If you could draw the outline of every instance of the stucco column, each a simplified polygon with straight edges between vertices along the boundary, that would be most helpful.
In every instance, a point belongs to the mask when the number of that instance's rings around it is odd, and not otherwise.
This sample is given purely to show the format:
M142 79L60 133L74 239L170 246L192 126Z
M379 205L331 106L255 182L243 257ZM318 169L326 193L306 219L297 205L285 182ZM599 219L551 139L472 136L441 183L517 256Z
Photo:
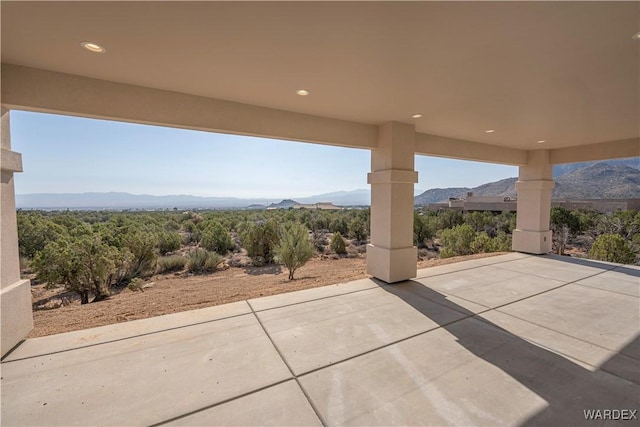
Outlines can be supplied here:
M33 328L31 293L29 280L21 280L20 273L14 184L13 177L14 173L22 171L22 159L19 153L11 151L9 121L9 110L1 108L1 146L0 163L1 175L0 198L0 223L1 227L0 244L0 290L1 354L4 355L23 339Z
M372 151L371 158L372 172L368 174L368 181L371 186L371 243L367 247L367 272L377 278L389 283L410 279L417 276L417 249L413 245L413 231L414 185L417 181L418 175L414 168L415 146L415 131L413 126L395 122L391 122L380 126L378 130L378 147Z
M513 250L533 254L542 254L550 252L552 248L552 233L550 229L550 219L551 197L555 183L552 178L552 166L549 160L549 150L543 150L528 151L528 165L519 167L519 180L515 183L518 196L517 203L517 219L516 228L513 233Z

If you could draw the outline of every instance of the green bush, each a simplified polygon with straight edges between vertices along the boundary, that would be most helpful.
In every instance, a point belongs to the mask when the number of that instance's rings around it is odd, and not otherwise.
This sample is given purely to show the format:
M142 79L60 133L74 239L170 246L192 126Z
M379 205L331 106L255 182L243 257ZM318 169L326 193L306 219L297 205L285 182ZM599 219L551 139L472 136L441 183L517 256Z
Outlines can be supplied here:
M226 254L229 250L233 249L233 244L228 230L223 227L221 223L217 221L210 222L202 232L200 240L200 245L210 251L214 251L220 254Z
M183 270L187 262L186 258L180 255L171 255L173 256L160 257L157 262L157 272L161 274L166 273L179 271Z
M157 238L155 234L141 231L137 231L128 234L124 239L126 248L132 253L133 257L126 275L126 279L130 280L137 277L144 278L151 276L156 269L157 256L155 252L155 248L157 244Z
M109 296L111 284L116 271L116 259L119 254L118 249L107 245L101 241L100 237L96 235L85 235L76 237L67 237L48 243L46 247L35 256L33 263L33 267L39 279L44 281L51 286L62 284L69 291L77 293L81 299L81 304L89 304L89 295L94 294L94 302L102 300Z
M337 217L332 219L329 225L329 231L334 233L338 232L342 235L346 235L348 232L348 224L346 220L342 217Z
M470 248L472 253L479 253L492 252L492 240L486 232L482 231L482 232L476 234L476 235L471 243Z
M138 278L134 278L127 286L128 289L135 292L140 291L140 292L144 292L143 288L144 284L145 283L143 279Z
M161 255L166 255L166 254L180 249L182 243L182 239L180 235L174 232L161 232L158 236L158 250Z
M19 252L22 257L31 258L35 256L37 252L41 251L49 243L67 234L67 230L62 226L50 220L45 218L39 213L25 213L19 212L17 216L18 237L19 245Z
M189 272L197 274L208 273L216 271L219 265L223 262L224 258L220 255L214 252L210 252L204 249L199 248L189 252L188 257L187 268Z
M441 231L440 242L442 249L440 253L443 258L462 255L467 255L473 253L472 244L475 238L475 231L469 224L462 224L449 229L445 229Z
M413 228L414 244L419 248L424 248L426 245L426 240L431 239L434 235L434 231L429 220L427 216L421 215L417 212L414 211L414 219Z
M470 225L477 232L487 231L491 230L495 230L496 220L492 212L486 211L475 211L473 212L467 212L463 214L463 219L465 223Z
M354 239L359 242L367 240L368 234L367 229L367 225L364 219L360 217L356 217L350 222L349 227L349 235Z
M280 240L279 233L279 226L277 221L273 217L266 222L254 223L248 225L242 235L242 242L250 257L268 263L274 262L274 251Z
M464 222L462 213L458 211L454 210L447 210L436 213L438 214L435 217L435 230L451 229L458 225L462 225Z
M552 207L550 213L550 225L552 232L553 230L552 239L553 247L556 253L563 255L570 237L575 235L580 229L580 219L573 212L563 207Z
M589 257L592 259L618 263L627 264L632 264L636 261L636 257L623 238L617 234L603 234L597 238L589 252Z
M278 261L284 264L289 271L289 280L293 280L295 271L306 263L314 255L314 248L309 238L306 227L300 224L292 224L284 231L278 244L275 249L275 253Z
M335 232L332 238L330 246L331 250L340 255L346 254L346 244L340 232L338 231L336 232Z
M512 247L512 236L508 234L501 230L498 232L496 237L492 238L490 248L490 252L506 252L511 251Z

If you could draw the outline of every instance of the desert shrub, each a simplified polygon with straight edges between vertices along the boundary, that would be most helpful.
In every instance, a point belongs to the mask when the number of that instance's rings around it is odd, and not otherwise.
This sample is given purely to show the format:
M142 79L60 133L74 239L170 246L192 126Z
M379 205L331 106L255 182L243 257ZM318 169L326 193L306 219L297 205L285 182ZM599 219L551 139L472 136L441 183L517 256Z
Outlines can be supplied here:
M189 272L197 274L208 273L216 271L218 266L223 262L224 258L220 255L214 252L210 252L204 249L199 248L192 251L188 254L187 268Z
M627 264L633 264L636 259L635 255L622 237L617 234L603 234L597 238L589 252L589 257L592 259L618 263Z
M434 220L435 230L451 229L456 226L464 224L463 215L461 212L452 210L446 210L437 213Z
M309 238L307 228L300 224L292 224L284 230L278 244L275 248L275 253L278 261L284 264L289 272L288 280L293 280L295 271L306 263L314 255L314 248Z
M471 245L475 238L475 232L471 226L467 224L462 224L449 229L442 230L440 236L440 243L442 247L440 256L444 258L461 255L467 255L473 253Z
M162 232L158 234L158 250L161 255L166 255L166 254L180 249L182 242L181 236L174 232Z
M234 247L231 237L227 229L218 221L213 221L206 226L202 233L200 240L200 245L210 251L214 251L220 254L225 254Z
M197 244L199 242L198 237L198 236L193 233L189 232L184 232L182 235L182 243L184 246L188 246Z
M501 230L499 230L496 237L492 238L490 248L490 252L506 252L511 251L512 245L512 236L508 234Z
M329 225L329 231L334 233L339 231L341 235L346 235L348 232L348 224L346 220L342 217L337 217L332 219Z
M434 231L427 217L419 214L419 213L414 211L414 219L413 228L414 244L419 248L424 248L426 245L426 240L431 239L434 235Z
M470 225L476 232L480 232L484 231L490 234L490 230L495 228L496 221L493 214L488 211L475 211L473 212L467 212L463 214L463 219L465 223Z
M26 213L18 212L17 219L19 252L22 257L28 258L32 258L50 242L55 240L67 234L67 230L62 226L50 220L45 218L39 213Z
M48 243L46 247L35 256L33 263L33 267L39 279L44 281L51 286L63 284L66 290L77 293L81 299L81 304L89 303L89 294L95 295L94 302L104 299L110 294L110 289L115 271L115 260L119 253L118 249L103 243L99 236L86 234L78 237L67 237Z
M498 232L501 231L507 234L511 234L516 227L516 215L514 212L504 211L498 215L495 219L496 223L496 228Z
M605 234L618 234L627 241L631 241L635 235L640 234L640 211L632 210L628 210L626 211L620 211L610 214L601 215L597 222L596 228L598 233Z
M349 235L354 239L358 241L364 241L367 239L368 235L367 229L367 225L364 219L359 216L351 221L349 225Z
M341 255L346 254L346 244L340 232L335 232L335 233L332 238L330 246L331 250L337 254Z
M115 270L113 276L114 285L119 286L125 284L131 280L129 273L134 256L128 248L124 247L125 248L119 248L117 253L115 255L114 260Z
M492 238L485 232L483 231L476 234L473 240L470 245L471 253L478 253L491 252L492 246Z
M157 238L155 234L141 231L137 231L129 234L125 238L125 246L133 255L126 277L129 280L138 277L144 278L152 275L156 268L157 256L155 252L155 248L157 244Z
M157 272L161 274L166 273L179 271L183 270L187 262L186 258L180 255L174 255L172 256L160 257L157 262Z
M330 245L330 242L325 231L316 231L312 233L313 246L318 253L324 253L326 247Z
M573 211L574 215L578 221L579 227L579 231L582 233L587 233L595 229L598 222L598 220L601 215L600 213L590 208L584 208Z
M179 223L174 219L169 219L164 223L163 228L165 230L171 232L177 232L179 231L181 227Z
M563 207L552 207L550 213L550 225L553 232L552 242L554 250L561 255L564 253L569 237L574 236L580 229L580 220L573 212Z
M272 218L265 222L249 224L245 229L242 235L242 239L243 245L247 251L248 255L252 258L260 260L266 263L271 263L274 259L274 249L278 244L280 239L279 234L279 226L276 219Z
M139 291L143 292L144 280L139 278L134 278L127 286L128 289L135 292Z

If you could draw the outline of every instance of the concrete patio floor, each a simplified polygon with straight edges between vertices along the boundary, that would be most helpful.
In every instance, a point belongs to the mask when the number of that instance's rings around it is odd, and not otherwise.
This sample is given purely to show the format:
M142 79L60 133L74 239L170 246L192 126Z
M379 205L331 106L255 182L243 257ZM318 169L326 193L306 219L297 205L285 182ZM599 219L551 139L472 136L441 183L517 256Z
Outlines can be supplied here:
M584 410L639 410L640 402L640 268L553 256L511 254L420 270L417 279L389 286L369 279L98 328L27 340L2 360L2 425L465 425L600 425L614 422L605 420L585 421Z

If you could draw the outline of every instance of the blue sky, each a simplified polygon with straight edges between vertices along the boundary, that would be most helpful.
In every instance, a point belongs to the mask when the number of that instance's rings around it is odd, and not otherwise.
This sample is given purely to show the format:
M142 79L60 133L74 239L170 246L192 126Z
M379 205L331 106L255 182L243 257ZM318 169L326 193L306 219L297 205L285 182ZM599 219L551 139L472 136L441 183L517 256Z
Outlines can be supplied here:
M362 150L168 128L19 111L11 111L11 138L13 150L22 153L24 172L15 176L16 193L68 193L121 191L136 194L168 195L185 194L205 196L258 197L278 198L301 197L336 191L367 188L366 175L370 168L370 151ZM517 167L417 156L416 163L419 179L416 189L451 187L470 187L517 175Z

